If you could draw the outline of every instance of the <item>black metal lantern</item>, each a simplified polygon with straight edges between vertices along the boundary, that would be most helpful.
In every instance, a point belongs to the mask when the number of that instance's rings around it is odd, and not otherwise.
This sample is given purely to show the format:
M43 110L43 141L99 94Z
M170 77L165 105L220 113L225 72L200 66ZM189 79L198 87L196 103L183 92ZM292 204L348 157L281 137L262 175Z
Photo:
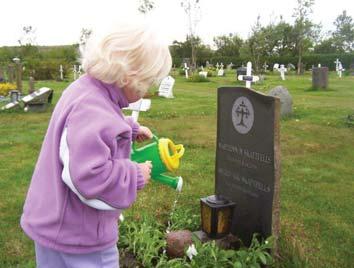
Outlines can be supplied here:
M202 230L211 238L220 238L224 236L229 233L233 214L233 210L236 204L228 200L219 195L213 195L201 199L201 214Z

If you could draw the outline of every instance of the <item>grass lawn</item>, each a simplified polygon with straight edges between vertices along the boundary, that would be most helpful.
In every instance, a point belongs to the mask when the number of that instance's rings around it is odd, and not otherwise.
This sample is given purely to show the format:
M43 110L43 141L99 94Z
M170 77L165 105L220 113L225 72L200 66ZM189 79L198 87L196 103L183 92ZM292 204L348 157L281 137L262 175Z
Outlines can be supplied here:
M287 81L281 81L279 76L269 75L262 83L254 85L255 90L266 92L278 85L283 85L288 88L293 98L294 115L281 121L281 153L282 166L281 189L281 248L282 258L278 265L285 267L353 267L354 259L354 128L346 125L346 116L354 113L354 77L337 78L335 73L330 73L329 90L315 91L311 90L311 76L287 75ZM177 210L190 218L199 218L199 198L213 193L216 131L216 88L225 85L241 85L245 83L235 82L235 76L230 73L223 77L211 77L210 82L198 83L187 82L183 76L177 77L174 89L175 99L167 99L152 97L152 107L150 111L140 114L139 123L149 126L157 135L168 137L177 143L184 143L186 150L179 173L184 179L184 187L178 201ZM33 243L24 235L19 226L19 221L26 193L53 107L44 113L5 112L0 115L0 267L35 267ZM145 190L141 192L136 203L125 214L137 218L142 211L152 215L163 222L167 220L175 197L174 191L155 183L150 183ZM41 81L36 84L36 88L43 86L55 89L54 104L68 83L63 82Z

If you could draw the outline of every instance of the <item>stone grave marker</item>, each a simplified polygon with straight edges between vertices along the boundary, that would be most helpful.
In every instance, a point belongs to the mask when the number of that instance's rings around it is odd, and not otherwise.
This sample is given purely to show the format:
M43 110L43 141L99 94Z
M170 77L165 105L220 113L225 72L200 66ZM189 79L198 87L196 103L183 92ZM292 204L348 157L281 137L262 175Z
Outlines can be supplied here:
M314 89L321 88L326 89L328 86L328 67L313 67L312 70L312 86Z
M232 62L231 63L227 65L227 70L230 70L228 71L232 70L232 69L234 65Z
M24 110L27 112L28 111L44 111L47 107L52 102L53 94L53 90L49 88L45 87L43 87L38 90L34 91L33 93L26 96L21 99L25 106Z
M224 76L224 69L223 68L224 66L221 62L220 69L218 71L217 75L220 76Z
M272 235L278 238L279 234L279 215L280 205L279 201L280 175L280 139L279 135L280 109L280 102L278 98L267 96L250 89L239 87L222 87L218 89L217 134L215 180L215 194L226 198L236 204L231 225L231 233L240 238L249 247L254 232L266 237Z
M35 81L33 77L31 75L29 78L29 89L28 93L31 94L35 91Z
M293 103L292 98L287 88L286 88L282 86L278 86L274 88L268 93L269 96L278 97L280 100L280 109L281 117L288 116L292 114L292 105Z
M273 65L273 71L278 71L279 69L279 65L280 64L276 63Z
M173 88L175 81L174 77L168 76L167 77L163 79L159 87L158 94L158 96L161 96L167 98L174 98L173 93Z
M270 66L269 65L268 66L265 62L263 66L263 67L265 74L268 70L266 69Z

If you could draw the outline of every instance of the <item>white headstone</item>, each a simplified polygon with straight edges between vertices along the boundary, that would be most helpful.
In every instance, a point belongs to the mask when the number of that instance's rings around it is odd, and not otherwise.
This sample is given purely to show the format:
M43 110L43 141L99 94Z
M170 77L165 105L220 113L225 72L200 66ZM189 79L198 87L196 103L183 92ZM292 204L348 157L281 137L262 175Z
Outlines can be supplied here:
M158 95L167 98L173 98L173 88L175 81L175 80L173 77L169 76L165 78L164 78L161 83L158 91Z
M220 76L224 76L224 70L223 69L219 69L217 75Z
M130 103L128 107L124 108L124 109L133 111L132 112L132 116L135 122L137 122L139 117L139 113L142 111L148 111L151 107L151 100L149 99L141 99L133 103Z
M279 64L277 63L276 62L273 66L273 72L274 70L278 71L279 67Z
M203 76L203 77L207 78L207 76L208 72L204 71L200 71L199 74L199 76Z
M220 66L218 62L217 62L216 66L217 70L218 70Z

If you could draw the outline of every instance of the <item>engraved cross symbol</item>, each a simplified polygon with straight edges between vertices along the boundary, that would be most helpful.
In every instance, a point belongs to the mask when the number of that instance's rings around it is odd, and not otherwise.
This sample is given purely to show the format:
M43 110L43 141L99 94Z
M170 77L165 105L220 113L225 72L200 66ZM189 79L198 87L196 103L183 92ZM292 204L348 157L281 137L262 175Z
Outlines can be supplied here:
M244 122L244 117L247 118L250 114L249 110L245 104L244 105L244 101L242 101L240 105L237 107L236 112L237 117L241 115L241 119L239 123L236 125L238 125L242 126L247 127Z

